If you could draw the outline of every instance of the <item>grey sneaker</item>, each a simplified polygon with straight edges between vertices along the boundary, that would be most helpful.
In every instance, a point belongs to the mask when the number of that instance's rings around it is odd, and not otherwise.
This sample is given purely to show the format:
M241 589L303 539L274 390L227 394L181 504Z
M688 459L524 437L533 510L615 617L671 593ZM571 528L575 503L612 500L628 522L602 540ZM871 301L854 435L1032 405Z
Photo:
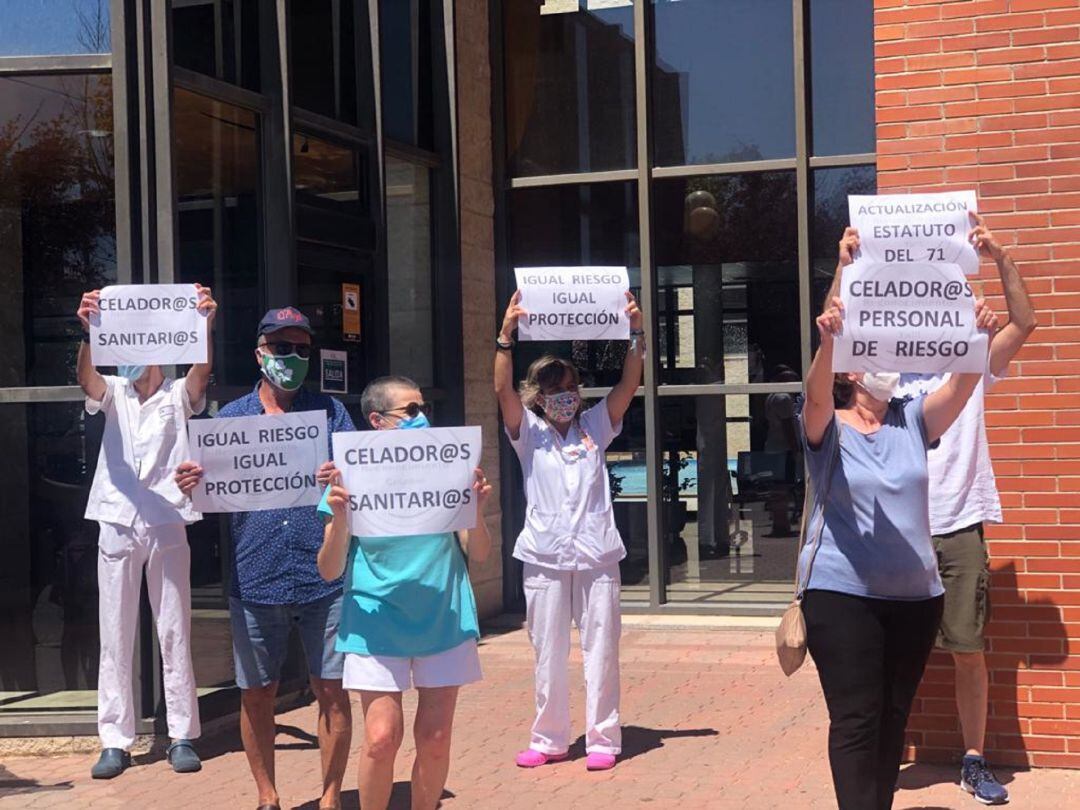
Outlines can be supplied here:
M1007 803L1009 799L1008 791L1000 784L990 769L985 759L981 756L967 755L963 758L960 784L962 789L969 793L978 801L987 805L999 805Z
M101 753L99 760L92 768L91 775L93 779L110 779L118 776L131 765L131 758L129 752L119 748L104 748Z

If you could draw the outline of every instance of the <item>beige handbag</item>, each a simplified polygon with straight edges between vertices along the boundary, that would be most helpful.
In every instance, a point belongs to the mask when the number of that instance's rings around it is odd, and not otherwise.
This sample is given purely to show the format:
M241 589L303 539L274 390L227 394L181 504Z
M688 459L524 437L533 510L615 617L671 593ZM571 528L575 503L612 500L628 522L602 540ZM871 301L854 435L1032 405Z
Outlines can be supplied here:
M803 595L810 581L813 563L819 548L825 520L820 521L813 541L812 550L807 567L804 585L799 570L799 559L807 540L807 532L812 506L815 510L819 506L824 511L828 488L839 454L840 425L836 423L837 438L836 447L820 497L815 499L809 474L805 475L806 485L800 530L800 541L796 561L795 588L794 598L785 611L775 634L777 656L782 670L786 676L792 675L804 663L807 651L807 639L805 619L802 608Z

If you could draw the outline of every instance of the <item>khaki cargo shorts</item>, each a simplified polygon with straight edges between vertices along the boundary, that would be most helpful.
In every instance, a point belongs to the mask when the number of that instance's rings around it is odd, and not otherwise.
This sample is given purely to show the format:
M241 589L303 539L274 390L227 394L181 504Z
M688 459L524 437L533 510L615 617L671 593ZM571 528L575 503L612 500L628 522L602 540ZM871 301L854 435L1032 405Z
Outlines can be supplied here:
M944 611L936 643L938 647L952 652L965 653L981 652L984 648L984 629L990 615L989 574L989 559L981 523L950 533L932 538L945 591Z

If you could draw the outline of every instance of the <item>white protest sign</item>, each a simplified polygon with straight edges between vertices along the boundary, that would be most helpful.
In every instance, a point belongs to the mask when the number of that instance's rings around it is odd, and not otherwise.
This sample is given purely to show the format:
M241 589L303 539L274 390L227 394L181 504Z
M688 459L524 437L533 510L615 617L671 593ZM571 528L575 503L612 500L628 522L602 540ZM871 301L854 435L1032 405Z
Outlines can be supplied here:
M627 267L543 267L515 269L517 285L522 294L520 305L529 313L518 321L518 336L523 341L588 340L628 340L630 328L626 312L629 281Z
M974 293L958 266L950 264L894 264L876 263L863 259L845 268L842 275L841 296L845 309L842 334L835 341L832 369L836 372L983 372L987 366L988 335L975 327Z
M352 534L361 537L385 537L443 533L476 527L476 504L472 488L481 450L481 429L477 427L459 427L334 433L332 438L335 462L343 477L343 484L349 493Z
M137 365L161 365L205 363L208 359L207 316L197 309L198 295L193 284L148 284L144 285L113 285L100 290L99 312L90 318L90 336L91 358L94 366Z
M974 190L938 193L883 195L848 195L850 224L859 231L861 257L870 261L883 262L958 264L966 275L976 275L979 271L979 258L975 249L966 238L972 227L967 213L977 213L977 202Z
M203 477L192 493L193 506L200 512L246 512L314 505L318 504L325 489L316 482L316 470L328 459L327 420L325 409L272 415L191 420L188 424L190 446L193 460L203 468Z

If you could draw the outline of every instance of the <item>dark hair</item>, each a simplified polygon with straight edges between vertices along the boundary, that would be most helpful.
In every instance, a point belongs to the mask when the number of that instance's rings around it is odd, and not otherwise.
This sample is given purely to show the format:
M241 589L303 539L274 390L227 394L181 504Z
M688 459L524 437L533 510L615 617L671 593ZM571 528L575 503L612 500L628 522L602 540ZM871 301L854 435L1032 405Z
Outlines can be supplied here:
M835 373L833 383L833 396L835 409L843 409L848 407L854 392L854 383L851 381L846 373Z
M420 390L420 386L410 378L398 375L389 375L374 379L365 387L361 396L361 410L366 420L373 413L381 413L390 409L389 391L394 388L403 388L409 390Z
M524 406L540 416L544 415L543 408L538 401L543 389L555 387L561 383L567 372L571 374L575 385L580 385L580 373L574 364L568 360L551 355L544 355L530 364L520 388L520 396Z

